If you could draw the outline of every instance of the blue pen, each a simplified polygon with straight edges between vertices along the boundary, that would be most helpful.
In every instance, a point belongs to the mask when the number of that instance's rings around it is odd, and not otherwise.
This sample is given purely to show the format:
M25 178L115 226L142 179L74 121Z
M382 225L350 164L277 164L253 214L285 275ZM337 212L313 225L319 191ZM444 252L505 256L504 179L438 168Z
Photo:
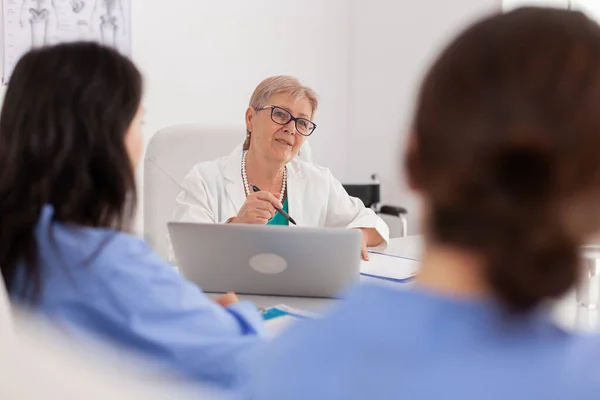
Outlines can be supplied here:
M278 208L275 208L279 213L291 223L295 225L297 225L294 219L286 212L282 209ZM252 184L250 184L254 192L257 192L261 191L258 187Z

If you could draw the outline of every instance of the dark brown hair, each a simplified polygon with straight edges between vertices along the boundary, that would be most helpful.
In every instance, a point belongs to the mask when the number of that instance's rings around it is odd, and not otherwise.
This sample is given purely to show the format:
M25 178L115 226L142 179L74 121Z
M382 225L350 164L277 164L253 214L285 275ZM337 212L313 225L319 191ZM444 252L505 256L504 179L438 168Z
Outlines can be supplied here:
M17 64L7 89L0 118L0 268L7 288L11 291L18 266L22 264L27 283L25 290L37 292L42 284L39 270L35 229L43 205L54 206L54 219L63 223L92 227L128 228L134 215L136 200L134 171L125 144L125 136L139 108L142 94L142 77L132 62L115 51L95 43L71 43L36 49L24 55Z
M407 169L410 181L424 196L428 204L428 232L430 240L471 250L485 260L485 272L491 287L509 310L515 312L527 311L545 299L558 297L571 288L578 278L578 248L589 234L600 227L600 27L580 12L541 8L522 8L511 12L492 16L472 26L450 44L430 69L421 88L414 123L414 142L407 156Z

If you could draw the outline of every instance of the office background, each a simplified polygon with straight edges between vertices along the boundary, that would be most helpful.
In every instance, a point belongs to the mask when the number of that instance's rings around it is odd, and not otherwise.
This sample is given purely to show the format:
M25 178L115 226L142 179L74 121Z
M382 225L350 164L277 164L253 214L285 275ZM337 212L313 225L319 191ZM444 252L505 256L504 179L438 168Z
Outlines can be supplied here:
M500 7L500 0L407 1L381 0L288 0L284 2L235 0L223 1L174 0L167 9L156 1L146 1L144 5L134 1L133 22L133 56L147 77L146 105L148 114L145 130L146 138L162 127L173 124L191 122L240 127L240 143L244 136L243 117L251 94L258 82L270 75L281 74L295 75L318 92L321 101L317 117L318 129L310 140L315 161L331 169L335 176L343 182L366 182L374 171L380 175L384 203L405 205L413 212L418 202L409 196L402 182L397 158L404 141L416 86L428 62L445 43L447 38L475 16ZM437 7L439 12L431 13L432 7Z
M197 0L132 0L132 38L133 58L146 77L145 105L147 112L144 134L147 142L156 131L170 125L193 122L239 128L240 143L244 135L244 113L253 90L260 80L270 75L287 74L296 76L319 93L321 102L316 119L318 128L311 142L315 162L331 169L335 176L343 182L366 182L372 173L378 173L382 186L383 203L404 205L409 210L411 231L418 231L418 200L408 192L398 159L405 145L417 85L431 60L449 38L473 19L485 13L524 4L579 7L600 18L600 0L294 0L227 0L219 1ZM142 232L142 199L141 199L135 231ZM141 189L143 172L140 168L138 180ZM2 99L5 89L3 85L0 94Z

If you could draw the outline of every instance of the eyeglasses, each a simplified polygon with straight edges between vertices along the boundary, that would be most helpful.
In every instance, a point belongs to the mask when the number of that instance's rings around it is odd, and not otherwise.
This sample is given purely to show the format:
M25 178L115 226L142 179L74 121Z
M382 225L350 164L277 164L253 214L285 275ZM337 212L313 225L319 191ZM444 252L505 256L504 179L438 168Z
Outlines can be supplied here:
M271 120L277 124L282 125L287 125L290 121L294 121L297 132L304 136L309 136L313 133L316 128L316 124L309 120L304 118L297 118L293 116L290 112L280 107L271 105L260 108L259 111L267 109L271 109Z

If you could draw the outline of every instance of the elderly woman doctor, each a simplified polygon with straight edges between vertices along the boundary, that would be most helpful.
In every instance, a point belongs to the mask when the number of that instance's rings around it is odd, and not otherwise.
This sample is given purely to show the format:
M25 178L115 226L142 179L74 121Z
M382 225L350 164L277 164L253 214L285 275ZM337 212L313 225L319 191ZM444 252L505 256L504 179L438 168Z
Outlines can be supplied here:
M390 231L384 221L358 199L349 196L338 180L333 177L329 170L296 158L307 137L315 131L316 125L312 120L318 104L317 96L313 90L302 85L294 77L277 76L266 79L255 89L245 116L247 135L245 143L234 150L229 156L212 161L199 163L187 175L183 184L185 190L178 195L173 220L210 223L230 223L288 225L288 220L276 210L283 209L294 219L298 226L313 227L342 227L360 229L363 235L362 258L368 259L367 246L376 246L388 241ZM261 189L256 192L253 187Z

